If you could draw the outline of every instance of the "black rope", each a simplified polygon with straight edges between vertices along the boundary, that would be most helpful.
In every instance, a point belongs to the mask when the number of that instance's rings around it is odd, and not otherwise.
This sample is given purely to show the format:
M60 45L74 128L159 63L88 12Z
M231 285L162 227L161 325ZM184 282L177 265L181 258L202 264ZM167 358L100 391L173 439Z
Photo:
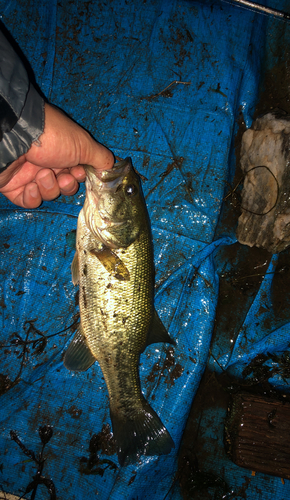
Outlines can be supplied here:
M279 197L280 190L278 181L272 171L266 166L255 166L246 172L245 176L252 171L259 168L264 168L268 170L275 180L277 187L277 194L275 202L273 206L267 211L263 213L260 213L252 211L246 208L241 205L240 208L252 214L261 216L266 215L270 212L276 207Z

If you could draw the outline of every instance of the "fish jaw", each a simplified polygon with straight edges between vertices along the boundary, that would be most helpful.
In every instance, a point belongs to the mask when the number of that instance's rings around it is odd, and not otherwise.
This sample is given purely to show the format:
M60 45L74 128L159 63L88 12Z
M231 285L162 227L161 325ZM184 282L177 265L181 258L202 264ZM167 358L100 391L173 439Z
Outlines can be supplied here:
M114 243L110 237L110 233L113 228L122 226L129 221L122 220L118 221L112 219L103 206L102 200L108 198L113 200L115 192L122 183L124 177L128 172L130 168L130 164L126 162L124 165L113 167L112 171L102 171L100 172L89 166L85 166L86 176L86 199L83 209L85 218L87 225L91 231L102 243L107 245L111 248L116 248L119 246Z

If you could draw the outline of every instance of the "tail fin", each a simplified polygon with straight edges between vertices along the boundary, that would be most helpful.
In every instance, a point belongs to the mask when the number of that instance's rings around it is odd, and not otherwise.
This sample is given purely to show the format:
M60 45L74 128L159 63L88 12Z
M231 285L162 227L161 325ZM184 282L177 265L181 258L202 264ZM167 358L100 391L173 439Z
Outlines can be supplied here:
M167 454L175 447L174 443L169 433L158 416L148 403L144 399L142 407L131 412L129 417L125 418L111 408L110 414L112 423L114 439L116 439L118 460L121 466L136 462L142 454L149 456Z

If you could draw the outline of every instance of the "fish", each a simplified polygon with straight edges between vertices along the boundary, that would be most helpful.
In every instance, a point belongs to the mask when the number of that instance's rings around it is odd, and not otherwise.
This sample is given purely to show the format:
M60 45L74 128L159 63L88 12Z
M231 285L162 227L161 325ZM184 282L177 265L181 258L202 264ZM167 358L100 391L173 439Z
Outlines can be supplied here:
M130 157L117 163L109 170L99 171L86 164L86 198L78 218L76 240L76 251L72 264L72 279L74 284L79 284L79 296L80 322L79 327L64 356L64 364L69 370L86 371L97 361L101 368L109 394L110 410L113 434L116 444L118 459L121 466L136 462L141 455L150 456L168 454L174 446L173 440L157 414L142 395L138 368L140 355L151 343L166 342L174 344L158 315L154 307L154 274L153 251L150 223L139 176L133 168Z

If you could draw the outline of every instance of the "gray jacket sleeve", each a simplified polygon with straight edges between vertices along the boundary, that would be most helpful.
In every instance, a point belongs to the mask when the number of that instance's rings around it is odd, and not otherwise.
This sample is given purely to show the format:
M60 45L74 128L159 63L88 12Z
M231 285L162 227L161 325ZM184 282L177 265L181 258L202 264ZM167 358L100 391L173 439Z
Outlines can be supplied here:
M37 140L42 133L44 128L44 101L29 81L26 71L21 61L1 31L0 31L0 173L21 155L27 152L33 142Z

